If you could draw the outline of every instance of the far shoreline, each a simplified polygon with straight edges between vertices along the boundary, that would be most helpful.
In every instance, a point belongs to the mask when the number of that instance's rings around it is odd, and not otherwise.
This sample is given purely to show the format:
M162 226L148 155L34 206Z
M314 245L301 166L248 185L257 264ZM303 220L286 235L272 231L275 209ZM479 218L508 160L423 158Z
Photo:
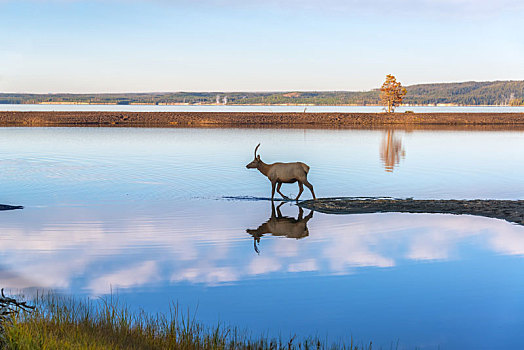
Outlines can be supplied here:
M106 127L202 127L285 128L392 128L467 129L471 128L484 129L524 130L524 113L474 113L470 112L426 113L343 113L335 112L321 113L238 112L152 112L102 111L0 111L0 126L31 127L73 127L77 126Z

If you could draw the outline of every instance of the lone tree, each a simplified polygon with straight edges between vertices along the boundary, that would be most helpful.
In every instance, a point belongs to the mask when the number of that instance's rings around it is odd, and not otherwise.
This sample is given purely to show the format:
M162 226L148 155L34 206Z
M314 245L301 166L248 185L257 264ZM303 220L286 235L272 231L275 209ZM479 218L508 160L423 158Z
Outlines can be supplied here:
M385 105L388 113L394 112L394 108L398 106L402 103L403 98L407 92L406 88L402 86L400 82L397 82L395 76L390 74L386 76L386 79L382 86L380 90L381 92L380 97L383 105Z

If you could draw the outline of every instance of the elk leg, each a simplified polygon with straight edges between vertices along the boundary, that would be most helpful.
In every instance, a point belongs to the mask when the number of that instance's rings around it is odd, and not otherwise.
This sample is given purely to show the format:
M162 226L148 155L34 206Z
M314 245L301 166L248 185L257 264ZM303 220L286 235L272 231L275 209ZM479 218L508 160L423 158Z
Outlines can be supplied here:
M282 187L282 182L278 182L277 185L276 189L279 194L285 199L289 199L288 197L281 193L283 192L280 191L281 185Z
M276 182L272 182L271 185L272 183L272 193L271 198L272 202L274 200L274 196L276 184Z
M282 214L280 208L284 203L285 202L281 202L277 207L276 209L277 211L278 218L282 218Z
M299 190L299 192L295 200L298 201L299 198L303 192L303 184L300 182L298 182Z
M308 188L311 192L314 200L316 200L316 197L314 193L313 186L306 180L304 183L305 186L308 187Z
M306 224L308 220L309 221L313 216L314 211L312 210L310 210L310 213L306 216L305 220Z

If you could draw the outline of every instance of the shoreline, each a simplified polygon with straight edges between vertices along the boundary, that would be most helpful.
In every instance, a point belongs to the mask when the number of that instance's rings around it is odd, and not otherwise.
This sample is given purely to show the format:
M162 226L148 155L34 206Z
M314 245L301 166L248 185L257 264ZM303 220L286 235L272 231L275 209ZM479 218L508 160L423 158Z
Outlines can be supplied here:
M0 126L27 126L31 127L60 126L97 126L110 127L114 126L141 127L272 127L301 128L369 128L390 127L394 128L433 127L485 128L490 127L524 130L524 113L374 113L297 113L221 112L86 112L62 112L52 111L38 112L0 111Z

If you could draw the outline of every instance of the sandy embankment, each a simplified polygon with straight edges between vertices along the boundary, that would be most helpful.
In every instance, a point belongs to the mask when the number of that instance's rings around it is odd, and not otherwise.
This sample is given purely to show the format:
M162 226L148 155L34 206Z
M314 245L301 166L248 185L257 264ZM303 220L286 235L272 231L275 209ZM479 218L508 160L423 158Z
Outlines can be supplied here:
M366 199L365 198L324 198L316 200L308 200L298 203L299 206L305 208L329 214L354 214L395 212L406 213L434 213L481 216L500 219L517 224L524 225L524 200L424 200L402 199L392 199L386 198L380 199L372 198Z
M245 113L207 112L0 112L0 126L124 126L131 127L135 126L166 127L288 127L311 128L375 128L389 127L412 128L462 128L515 129L524 130L524 113L397 113L393 114L377 113Z

